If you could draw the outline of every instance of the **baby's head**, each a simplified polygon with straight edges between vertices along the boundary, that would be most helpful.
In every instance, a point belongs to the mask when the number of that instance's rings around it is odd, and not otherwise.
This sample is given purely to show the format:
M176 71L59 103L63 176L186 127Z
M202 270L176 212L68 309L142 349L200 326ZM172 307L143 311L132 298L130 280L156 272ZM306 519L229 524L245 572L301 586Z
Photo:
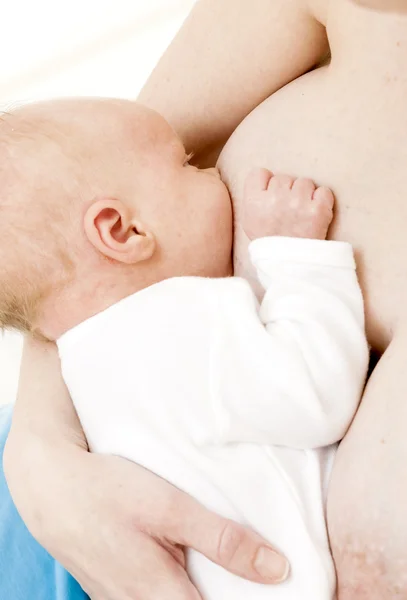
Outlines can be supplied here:
M229 195L216 170L201 170L189 165L183 145L172 129L160 115L134 102L118 100L70 99L28 105L2 117L0 129L0 326L29 331L37 330L50 339L55 339L68 329L126 296L169 277L183 275L221 277L231 274L232 212Z

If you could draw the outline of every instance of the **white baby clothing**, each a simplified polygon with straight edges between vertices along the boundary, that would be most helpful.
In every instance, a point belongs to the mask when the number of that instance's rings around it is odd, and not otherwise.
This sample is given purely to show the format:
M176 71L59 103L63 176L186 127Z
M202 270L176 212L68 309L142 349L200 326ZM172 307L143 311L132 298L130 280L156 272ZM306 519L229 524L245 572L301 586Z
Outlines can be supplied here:
M192 550L187 552L188 572L205 600L332 600L335 596L335 575L328 542L325 519L326 489L337 442L343 437L358 407L367 370L368 350L364 328L364 310L351 245L339 242L276 237L259 239L250 244L250 257L266 294L260 306L247 282L239 278L216 279L187 277L169 279L138 292L68 331L58 341L63 374L92 451L123 456L147 468L191 495L213 511L253 528L288 558L292 569L288 581L278 586L259 585L236 577Z

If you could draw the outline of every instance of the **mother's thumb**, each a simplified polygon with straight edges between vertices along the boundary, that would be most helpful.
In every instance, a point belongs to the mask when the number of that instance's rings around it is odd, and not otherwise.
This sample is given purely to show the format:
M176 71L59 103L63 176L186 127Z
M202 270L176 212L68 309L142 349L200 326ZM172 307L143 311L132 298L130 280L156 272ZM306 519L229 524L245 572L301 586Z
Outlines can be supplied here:
M178 505L168 524L170 529L168 533L172 541L194 549L229 571L246 579L261 583L277 584L282 582L287 578L289 571L289 562L257 534L250 530L230 520L222 518L206 509L193 499L185 495L182 499L178 497Z

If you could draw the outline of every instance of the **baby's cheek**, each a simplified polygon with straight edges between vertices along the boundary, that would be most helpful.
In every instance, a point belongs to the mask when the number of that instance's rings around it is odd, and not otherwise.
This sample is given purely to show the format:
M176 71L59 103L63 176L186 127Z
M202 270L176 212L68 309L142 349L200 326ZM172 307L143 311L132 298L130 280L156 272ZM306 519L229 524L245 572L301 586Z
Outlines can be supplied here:
M213 230L218 232L218 234L225 238L222 242L226 243L228 239L231 243L233 235L233 214L230 196L221 189L217 189L213 195L211 203L211 218L213 222Z
M230 208L218 204L217 206L213 206L212 213L205 226L207 234L206 237L206 246L205 251L212 247L212 257L214 269L214 276L228 276L232 274L232 258L233 236L233 223L232 212Z

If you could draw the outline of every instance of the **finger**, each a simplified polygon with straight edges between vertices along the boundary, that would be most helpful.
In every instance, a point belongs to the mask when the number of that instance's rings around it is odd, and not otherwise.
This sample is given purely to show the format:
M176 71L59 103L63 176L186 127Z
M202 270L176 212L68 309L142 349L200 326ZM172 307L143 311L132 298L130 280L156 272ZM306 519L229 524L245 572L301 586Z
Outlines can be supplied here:
M172 517L168 532L172 540L194 549L203 554L209 559L233 573L249 580L261 583L280 583L287 578L289 567L287 560L279 554L266 542L259 535L244 527L210 512L189 496L183 494L177 498L177 508Z
M288 175L282 174L277 174L279 175L274 175L274 177L270 180L269 184L268 189L291 189L293 185L294 181L294 178Z
M134 565L134 572L131 578L124 568L115 572L115 577L101 582L99 577L87 582L84 588L92 600L111 600L119 598L126 600L155 600L159 598L169 598L173 600L202 600L201 596L190 580L185 570L159 542L147 535L142 534L135 544Z
M292 190L298 195L307 197L312 198L315 191L316 187L313 181L309 179L303 178L299 178L294 181L292 186Z
M333 193L329 188L325 187L318 187L315 191L313 195L313 201L323 204L328 208L333 209L334 203L335 201Z
M262 168L255 168L250 171L246 178L245 182L244 191L247 196L253 193L266 190L273 175L269 170Z
M202 600L201 596L190 580L184 568L157 542L150 540L151 544L155 544L155 548L152 547L153 555L146 561L150 568L145 577L138 581L136 599L141 598L144 600L156 600L160 598L169 598L172 600ZM155 565L153 571L151 571L151 565ZM132 596L129 596L129 600L132 600ZM141 561L144 562L144 555Z

